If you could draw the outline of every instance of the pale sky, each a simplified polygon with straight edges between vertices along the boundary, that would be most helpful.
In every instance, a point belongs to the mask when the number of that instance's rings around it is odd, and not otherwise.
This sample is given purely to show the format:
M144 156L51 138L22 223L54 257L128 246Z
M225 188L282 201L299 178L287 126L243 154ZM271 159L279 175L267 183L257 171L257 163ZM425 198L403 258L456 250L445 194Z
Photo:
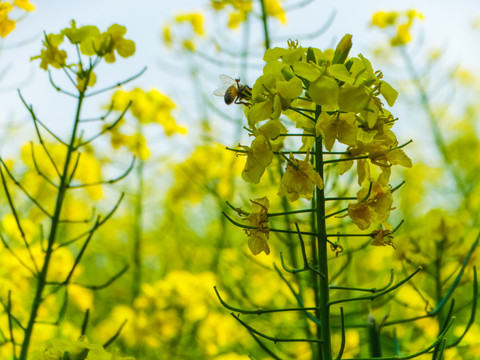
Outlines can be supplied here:
M28 118L27 113L21 104L15 89L19 86L29 103L33 103L39 114L61 128L73 111L71 99L60 96L49 86L46 72L40 69L38 61L31 63L28 59L40 52L43 31L56 32L68 26L71 19L75 19L78 25L96 25L103 31L114 22L128 27L126 37L136 42L137 50L134 57L120 60L116 63L105 68L106 72L100 74L99 81L104 85L126 78L148 66L148 72L129 86L141 86L147 89L155 87L173 97L180 105L179 122L188 124L196 119L199 110L198 101L195 106L190 105L197 94L189 79L188 60L177 53L167 51L161 43L161 27L181 11L200 11L207 15L207 31L217 29L215 23L223 23L225 19L216 20L213 12L208 9L208 0L141 0L137 1L117 0L31 0L38 8L22 20L13 33L0 43L3 48L0 52L0 70L6 74L0 79L0 131L5 128L4 124L11 119ZM352 0L326 1L313 0L307 7L291 11L288 15L288 27L282 27L275 21L271 22L272 38L298 38L302 46L331 47L346 33L353 34L353 48L351 54L363 53L375 65L372 49L386 39L383 33L368 26L372 14L378 10L403 10L415 8L425 14L425 21L416 26L414 36L422 39L419 53L414 56L423 56L427 49L443 47L447 55L446 64L451 66L458 64L478 70L480 29L472 30L472 24L480 14L480 2L464 0L454 1L396 1L392 0L384 1ZM219 85L217 75L223 73L237 77L239 69L205 65L205 72L201 74L202 85L210 95ZM302 39L299 35L311 32L319 28L333 13L335 16L332 23L322 36L314 40ZM231 46L235 47L241 40L241 31L236 35L215 32L216 36L232 39ZM252 27L251 34L254 43L260 45L263 39L260 27ZM246 81L253 82L255 76L261 71L260 67L249 71ZM394 84L397 74L382 68L386 80L391 79ZM261 46L257 51L252 50L252 54L257 55L256 63L261 64ZM213 97L212 101L224 110L222 99ZM105 97L89 110L94 114L97 106L106 102ZM284 1L286 5L303 1ZM273 45L285 45L284 41ZM27 41L23 46L16 45Z

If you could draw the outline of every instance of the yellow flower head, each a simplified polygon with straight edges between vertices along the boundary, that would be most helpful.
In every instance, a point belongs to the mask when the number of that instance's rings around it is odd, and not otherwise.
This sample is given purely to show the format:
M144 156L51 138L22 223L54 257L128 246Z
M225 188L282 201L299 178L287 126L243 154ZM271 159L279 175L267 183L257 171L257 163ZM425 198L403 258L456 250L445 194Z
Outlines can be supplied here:
M385 27L394 25L397 19L399 14L397 12L393 11L392 12L378 11L372 16L371 25L372 26L376 26L383 29Z
M395 34L390 39L391 46L400 46L405 45L411 41L411 37L410 30L414 19L418 17L419 21L424 19L423 14L414 9L407 10L409 11L399 13L394 11L390 12L379 11L372 16L371 26L376 26L382 29L389 28L395 28Z
M63 29L60 33L67 37L72 44L80 44L80 48L82 53L86 55L91 56L95 54L93 46L93 42L94 38L100 34L100 30L95 26L83 26L80 28L76 28L76 22L72 19L71 27Z
M203 36L205 33L203 24L204 22L203 15L199 13L183 13L185 14L180 14L175 17L175 21L179 23L186 22L190 23L194 31L197 35Z
M248 244L251 251L254 255L257 255L263 251L268 255L270 251L267 241L269 239L268 216L269 201L267 197L251 200L253 205L252 210L248 216L244 219L247 223L248 226L254 226L258 229L245 229L245 231L249 237Z
M163 28L163 38L164 44L168 47L172 47L173 41L173 39L170 26L165 25Z
M277 18L281 23L285 25L287 21L285 12L281 5L279 0L264 0L265 8L267 15Z
M281 180L280 188L278 194L280 196L286 195L289 201L294 201L301 197L311 201L315 187L322 189L323 187L323 181L318 173L309 162L309 151L307 151L307 155L303 161L295 159L291 153L290 155L286 170Z
M363 188L357 193L358 203L350 203L348 206L348 215L357 226L362 230L368 229L372 224L385 223L389 216L391 209L392 211L393 198L390 189L386 186L382 186L376 183L371 186L371 189Z
M271 162L273 158L273 151L282 146L283 138L280 134L285 134L287 131L284 125L279 120L270 120L259 128L260 129L253 128L253 134L256 138L251 142L251 147L243 146L247 154L247 159L245 167L242 173L242 177L245 181L253 183L258 183L266 168Z
M103 33L96 37L93 44L96 54L105 58L105 61L112 64L115 60L115 50L120 56L125 58L131 56L135 53L135 44L132 40L124 39L124 35L126 34L126 27L116 24L114 24L107 29L107 32Z
M0 3L0 35L1 37L5 37L15 28L16 22L10 19L9 19L8 15L9 13L13 8L11 4L7 2L3 2L5 3Z
M58 46L63 42L64 38L64 34L50 34L46 36L44 43L45 49L41 49L41 54L31 58L31 60L41 59L40 67L44 69L44 70L48 70L49 65L55 68L60 69L66 65L67 54L65 50L59 50Z
M35 6L28 1L30 0L14 0L14 5L26 11L31 11L35 10Z

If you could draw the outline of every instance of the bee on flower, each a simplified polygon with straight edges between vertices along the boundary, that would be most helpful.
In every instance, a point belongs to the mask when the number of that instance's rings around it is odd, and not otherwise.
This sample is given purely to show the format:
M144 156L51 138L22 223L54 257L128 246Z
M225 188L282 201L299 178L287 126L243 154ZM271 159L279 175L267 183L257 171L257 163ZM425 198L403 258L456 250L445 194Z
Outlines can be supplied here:
M214 95L218 96L223 97L226 104L229 105L233 103L237 104L250 105L249 101L252 95L252 90L248 85L240 84L240 79L235 79L223 74L219 76L224 86L214 91Z

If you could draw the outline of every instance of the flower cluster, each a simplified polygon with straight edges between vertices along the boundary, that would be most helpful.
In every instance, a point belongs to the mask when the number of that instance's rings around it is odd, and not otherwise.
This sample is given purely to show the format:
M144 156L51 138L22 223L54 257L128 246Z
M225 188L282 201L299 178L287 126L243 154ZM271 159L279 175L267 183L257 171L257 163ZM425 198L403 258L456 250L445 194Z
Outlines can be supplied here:
M423 14L413 9L401 13L394 11L390 12L380 11L375 13L372 17L371 26L375 26L384 29L389 28L394 30L394 35L391 37L390 42L392 46L400 46L405 45L411 41L411 36L410 32L415 18L423 21Z
M289 201L295 201L301 198L312 200L315 189L323 190L323 180L321 175L313 165L320 143L329 153L336 147L345 146L339 158L335 160L340 176L348 171L356 161L358 184L363 188L357 193L358 202L348 205L348 215L361 231L380 226L382 231L376 230L372 235L375 245L391 244L391 226L387 222L393 202L389 181L393 164L411 168L412 163L399 144L395 135L391 129L397 119L383 105L393 106L398 95L397 91L383 79L383 73L374 70L369 60L360 54L355 57L347 58L351 47L351 35L346 35L340 42L335 50L323 50L299 47L297 42L289 41L288 48L275 48L267 50L264 57L266 63L262 74L252 87L252 96L244 110L248 122L250 134L254 138L250 146L244 145L237 152L248 157L241 177L248 182L259 183L265 171L270 165L276 154L286 159L286 168L280 181L278 196L286 196ZM287 159L282 149L286 136L299 136L303 142L296 153L302 153L306 156L302 160L290 153ZM250 242L266 244L268 233L262 233L264 227L253 221L253 225L258 227L259 231L246 231L250 236ZM288 127L292 122L304 133L290 134ZM262 209L258 204L256 214ZM256 247L257 252L265 247Z
M250 14L253 12L253 0L211 0L211 6L214 10L221 11L226 9L229 11L228 16L228 27L232 29L237 29L239 25L245 22ZM286 15L280 0L263 0L266 15L278 19L282 24L286 24Z
M137 121L142 124L158 124L162 126L167 136L171 136L176 133L183 134L187 132L186 128L177 124L172 112L176 106L174 102L167 96L155 89L146 92L138 87L130 91L119 90L114 93L112 97L112 109L121 112L128 108ZM105 125L105 128L111 136L111 143L114 148L118 148L124 146L128 147L130 151L141 159L145 160L150 156L150 152L147 146L146 140L142 133L137 132L138 127L134 126L134 130L129 134L125 132L125 122L123 118L116 126Z
M73 71L77 78L76 88L80 91L85 91L88 86L93 86L96 82L96 76L92 69L100 59L104 59L108 63L112 63L116 61L115 53L124 58L131 56L135 53L135 43L131 40L125 39L126 28L117 24L112 25L105 32L101 32L96 26L84 26L77 28L76 22L72 20L71 27L63 29L57 34L49 34L45 36L44 47L39 55L32 57L31 60L41 59L40 67L45 70L48 70L50 66L57 69L64 68ZM69 62L67 50L58 48L64 43L65 38L78 49L78 54L82 54L90 57L96 55L96 60L92 62L88 68L84 68L84 64L80 56L75 62Z
M27 0L14 0L13 4L8 1L0 1L0 37L4 38L14 30L16 25L16 21L10 18L10 13L16 8L29 12L34 10L36 8Z
M204 17L202 13L196 12L192 12L190 13L182 13L177 15L174 20L173 24L168 23L164 25L163 30L163 39L166 46L172 47L174 42L174 36L172 30L173 25L178 27L183 24L187 24L191 31L188 31L189 35L182 37L180 42L182 43L184 49L191 51L195 51L195 41L200 37L204 37L206 32L204 26ZM184 31L180 31L178 28L178 34L184 33Z

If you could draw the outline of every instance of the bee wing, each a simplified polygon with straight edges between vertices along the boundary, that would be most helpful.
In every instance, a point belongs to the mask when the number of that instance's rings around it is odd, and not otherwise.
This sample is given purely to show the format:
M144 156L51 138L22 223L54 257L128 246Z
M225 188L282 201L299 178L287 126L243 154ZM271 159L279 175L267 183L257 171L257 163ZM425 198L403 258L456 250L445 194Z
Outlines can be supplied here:
M221 97L225 97L225 93L229 87L236 84L236 81L232 78L224 74L220 74L222 75L219 75L219 79L221 80L223 85L222 87L217 89L214 91L214 95Z
M213 94L220 97L224 97L225 95L226 90L223 86L222 88L219 88L214 91Z
M219 75L219 78L222 82L227 88L232 85L234 85L236 84L236 80L224 74L220 74L222 75Z

